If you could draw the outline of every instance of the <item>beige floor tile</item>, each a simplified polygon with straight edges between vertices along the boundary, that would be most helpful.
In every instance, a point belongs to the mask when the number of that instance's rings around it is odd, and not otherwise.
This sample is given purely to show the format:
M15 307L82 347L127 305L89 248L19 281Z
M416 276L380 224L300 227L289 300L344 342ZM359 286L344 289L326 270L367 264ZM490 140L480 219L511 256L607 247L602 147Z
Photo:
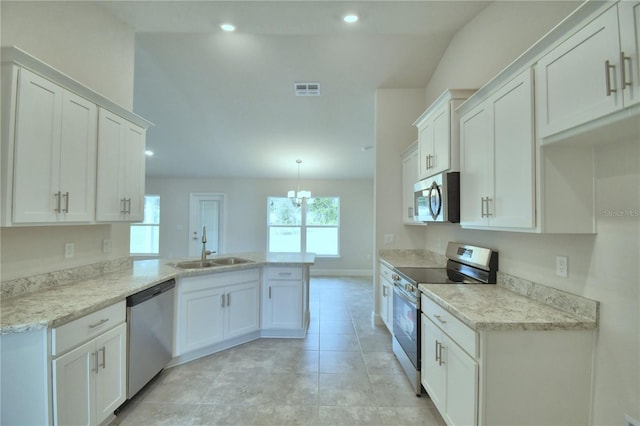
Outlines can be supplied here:
M323 333L320 337L320 351L339 351L360 352L360 347L358 339L355 334L331 334Z
M380 417L376 407L367 407L319 406L319 424L324 425L343 425L347 426L356 425L381 425Z
M366 367L363 358L362 353L358 352L336 351L319 351L320 356L319 371L321 373L347 373L360 371L361 372L366 372Z
M247 406L243 404L237 405L200 405L196 411L193 418L193 425L211 426L226 425L232 426L253 425L258 409L254 406Z

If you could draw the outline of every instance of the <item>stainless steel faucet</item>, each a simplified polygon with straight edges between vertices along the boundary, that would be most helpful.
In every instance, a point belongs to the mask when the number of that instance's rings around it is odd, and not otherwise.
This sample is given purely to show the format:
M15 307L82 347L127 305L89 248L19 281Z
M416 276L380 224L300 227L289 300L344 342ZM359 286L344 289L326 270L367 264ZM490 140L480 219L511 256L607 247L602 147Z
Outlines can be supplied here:
M202 247L201 260L202 262L206 261L206 256L212 254L217 253L214 251L210 251L206 250L206 244L207 240L206 235L206 228L207 227L203 226L202 237Z

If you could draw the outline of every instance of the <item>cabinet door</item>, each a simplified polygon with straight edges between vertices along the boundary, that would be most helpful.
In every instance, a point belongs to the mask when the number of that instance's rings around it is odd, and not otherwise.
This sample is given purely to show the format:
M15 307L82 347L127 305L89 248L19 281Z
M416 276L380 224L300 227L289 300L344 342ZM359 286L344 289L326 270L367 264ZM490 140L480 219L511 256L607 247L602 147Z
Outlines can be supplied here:
M105 333L96 339L96 348L98 359L98 373L96 377L96 423L99 424L113 413L126 399L126 325L124 323L110 331Z
M537 116L539 137L545 137L576 126L605 115L622 107L619 73L620 67L620 55L617 8L614 6L588 24L541 59L536 68L536 78L541 83L537 85L536 98L540 107Z
M181 346L180 353L184 353L189 351L198 349L217 342L223 340L223 313L226 302L224 288L207 288L202 290L186 291L181 294L181 298L179 330Z
M478 396L477 392L478 380L478 366L477 362L464 352L458 345L447 337L442 351L443 361L446 367L446 416L453 425L473 425L477 424L477 406Z
M69 222L89 222L94 220L95 208L96 162L97 136L97 116L96 105L66 90L63 96L61 133L60 172L61 207L63 219Z
M22 68L19 72L15 132L13 204L13 223L55 222L57 218L56 211L61 201L59 192L60 132L62 108L63 89L49 81Z
M226 289L225 301L225 338L229 338L245 334L259 329L259 283L256 281L242 284L237 284Z
M442 352L441 348L444 339L444 335L440 329L425 315L421 315L421 383L429 394L429 396L441 413L446 411L445 399L446 383L446 368L441 359Z
M419 154L417 144L416 144L406 152L402 159L402 191L403 207L401 212L404 224L409 225L424 225L423 223L414 220L414 184L419 180L418 165Z
M489 202L485 204L491 227L533 228L535 224L535 173L534 169L535 155L533 100L532 71L528 69L502 88L491 98L493 118L494 190Z
M449 102L447 102L438 110L434 113L433 122L433 155L430 162L430 167L429 174L434 175L442 172L450 168L450 145L453 143L451 139L450 113Z
M484 102L463 116L460 121L461 153L461 218L460 222L462 226L483 227L488 224L486 216L486 199L493 190L492 180L493 176L493 149L490 103Z
M100 108L98 126L98 154L97 177L96 208L96 221L116 222L121 220L126 210L125 200L121 192L124 185L124 166L121 160L124 155L121 151L124 147L125 129L125 121L120 117Z
M418 128L418 139L419 143L418 152L419 150L418 162L419 180L429 177L432 174L430 168L430 163L433 156L434 148L434 141L433 124L431 119L429 119Z
M95 341L93 340L52 361L53 402L54 420L54 425L90 425L95 424L94 416L95 398L94 389L97 365L97 354L95 350Z
M636 104L640 101L640 1L632 0L618 2L618 9L621 51L620 79L622 87L624 85L623 94L624 102L625 106Z
M268 280L265 291L265 314L263 317L263 328L290 329L298 329L302 328L302 281L288 280L279 281L275 280Z
M126 131L124 153L124 183L123 196L126 200L127 221L143 221L145 177L145 130L130 123L126 123L125 132Z

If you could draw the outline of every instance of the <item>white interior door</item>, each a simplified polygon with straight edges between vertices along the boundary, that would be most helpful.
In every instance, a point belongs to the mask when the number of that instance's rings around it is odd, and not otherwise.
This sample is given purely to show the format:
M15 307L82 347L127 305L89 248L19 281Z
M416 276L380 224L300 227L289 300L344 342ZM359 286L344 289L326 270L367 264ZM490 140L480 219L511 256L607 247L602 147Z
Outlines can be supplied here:
M207 241L206 246L207 250L222 253L224 252L223 235L224 201L225 197L224 194L205 193L190 193L190 200L189 257L200 256L202 248L202 229L206 226Z

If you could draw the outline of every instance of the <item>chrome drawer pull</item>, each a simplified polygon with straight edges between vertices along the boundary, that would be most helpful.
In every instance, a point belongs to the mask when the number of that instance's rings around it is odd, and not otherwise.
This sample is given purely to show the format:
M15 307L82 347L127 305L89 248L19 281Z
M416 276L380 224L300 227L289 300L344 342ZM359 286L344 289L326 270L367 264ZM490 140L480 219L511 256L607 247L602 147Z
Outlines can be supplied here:
M104 345L98 352L102 351L102 364L100 365L104 370L106 367L106 348Z
M610 61L606 59L605 64L605 74L606 90L606 94L607 96L611 96L611 94L617 92L617 90L612 88L611 87L610 69L615 69L615 65L610 65Z
M62 195L65 199L65 209L62 210L62 212L69 213L69 192L66 192L66 193Z
M94 324L89 325L88 327L92 329L97 327L109 321L109 319L103 319L98 322Z
M625 56L624 52L621 52L620 55L621 80L621 85L622 85L621 89L623 90L628 86L632 86L632 82L626 80L626 71L625 62L628 61L631 65L631 57L629 56Z
M444 321L440 315L435 315L434 313L434 317L442 324L446 324L447 322L445 319Z

